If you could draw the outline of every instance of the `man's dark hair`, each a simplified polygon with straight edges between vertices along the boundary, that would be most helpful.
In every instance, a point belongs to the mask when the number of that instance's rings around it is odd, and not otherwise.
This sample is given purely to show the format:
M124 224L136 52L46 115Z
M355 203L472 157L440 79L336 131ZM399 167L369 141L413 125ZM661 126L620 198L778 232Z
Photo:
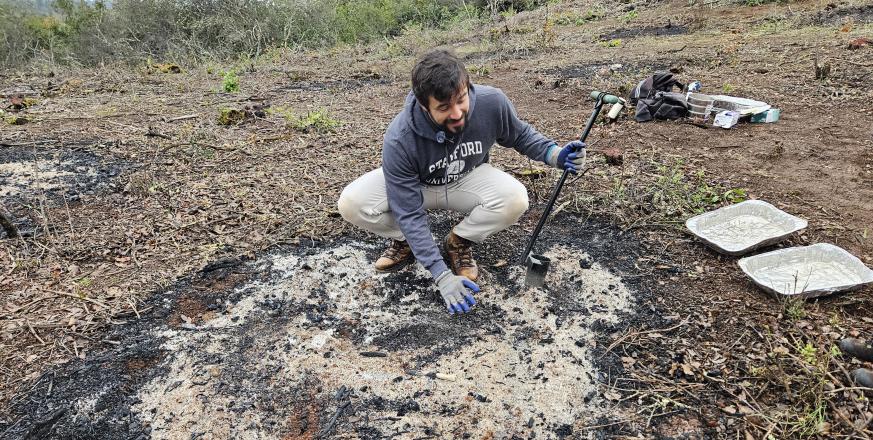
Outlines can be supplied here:
M429 97L433 96L436 100L441 102L450 99L464 86L470 87L469 75L464 65L452 52L442 49L436 49L427 53L419 59L412 71L412 90L418 102L428 108L429 103Z

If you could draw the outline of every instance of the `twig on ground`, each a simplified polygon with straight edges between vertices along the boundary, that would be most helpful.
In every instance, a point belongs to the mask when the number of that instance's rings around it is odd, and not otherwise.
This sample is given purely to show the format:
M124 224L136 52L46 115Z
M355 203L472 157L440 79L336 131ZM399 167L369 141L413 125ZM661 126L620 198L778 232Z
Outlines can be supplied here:
M39 336L31 325L29 321L30 320L25 319L25 322L28 328L31 333L40 343L40 344L45 345L45 341Z
M174 122L182 120L192 119L197 117L200 115L196 113L192 114L191 114L179 116L171 118L164 118L163 121L167 123Z
M601 358L610 352L614 348L628 338L634 336L638 336L653 333L664 332L668 332L680 327L687 323L691 316L691 314L681 322L673 326L661 329L655 329L639 332L631 332L624 335L620 337L615 341L611 344L610 344L601 357Z
M46 292L64 296L77 299L91 303L103 308L109 308L109 306L97 300L90 298L86 296L80 296L75 294L53 290L42 288L42 290Z

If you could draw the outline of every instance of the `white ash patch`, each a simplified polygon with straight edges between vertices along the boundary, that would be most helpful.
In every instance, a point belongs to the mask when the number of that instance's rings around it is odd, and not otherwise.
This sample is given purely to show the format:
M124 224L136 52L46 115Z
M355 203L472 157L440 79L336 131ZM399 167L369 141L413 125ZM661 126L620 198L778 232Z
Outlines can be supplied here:
M373 271L366 244L352 243L304 256L271 255L274 277L268 282L252 282L239 288L244 298L228 308L228 312L191 330L162 329L164 348L172 353L166 362L168 373L154 379L139 391L140 403L133 408L143 422L150 421L153 438L189 438L192 432L206 432L210 437L257 438L281 438L295 425L293 408L265 410L266 402L290 396L316 377L325 400L341 387L352 390L351 409L334 431L343 436L353 436L361 425L387 435L407 431L410 435L428 432L441 437L458 437L465 433L489 433L498 438L535 433L538 438L554 438L557 427L589 422L604 414L606 403L597 395L596 372L592 364L591 348L600 342L591 327L598 321L617 322L619 313L630 309L630 293L619 279L595 261L581 268L579 261L591 258L567 247L555 247L544 253L552 259L547 289L524 288L524 268L512 268L504 281L484 273L477 299L485 313L450 317L425 271L417 266L404 287ZM392 350L378 344L417 332L435 344ZM443 332L470 329L453 351L439 350L455 341L439 339ZM343 332L337 323L347 323L357 331L358 339ZM309 316L320 307L327 319ZM276 304L288 305L277 315L271 307ZM364 356L367 351L380 351L385 357ZM226 386L233 378L242 384ZM413 402L399 410L400 402Z
M104 386L97 391L90 395L81 397L72 402L72 412L76 418L86 418L93 422L97 420L101 411L98 407L98 402L103 399L109 390Z
M0 163L0 197L4 197L17 195L26 189L38 191L51 190L67 186L66 181L77 174L60 168L76 168L71 162L54 163L45 161L27 161L25 162L18 162ZM96 171L82 167L81 172L96 175Z

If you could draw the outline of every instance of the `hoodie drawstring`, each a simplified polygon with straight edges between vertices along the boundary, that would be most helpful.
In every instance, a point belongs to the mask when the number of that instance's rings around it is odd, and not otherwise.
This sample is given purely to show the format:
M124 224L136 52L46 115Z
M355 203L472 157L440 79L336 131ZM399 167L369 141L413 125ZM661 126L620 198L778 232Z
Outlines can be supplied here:
M448 191L447 187L449 182L448 174L449 170L448 152L448 148L445 142L443 144L444 148L444 152L446 164L445 173L444 171L446 182L444 186L445 196L445 200L446 204L445 209L449 209Z

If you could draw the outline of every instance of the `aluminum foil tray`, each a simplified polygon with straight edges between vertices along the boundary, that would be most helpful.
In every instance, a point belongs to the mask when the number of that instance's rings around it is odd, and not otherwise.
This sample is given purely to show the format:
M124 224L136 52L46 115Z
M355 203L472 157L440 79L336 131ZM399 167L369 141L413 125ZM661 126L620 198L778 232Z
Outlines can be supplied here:
M741 269L759 286L765 290L781 295L787 295L805 298L810 298L829 294L840 291L856 289L873 282L873 270L865 266L858 258L841 248L830 244L821 243L809 246L783 249L740 259L738 263Z
M686 222L686 227L696 236L708 245L721 253L738 256L758 248L779 242L791 234L807 227L807 221L784 212L766 202L758 200L750 200L728 206L690 218Z
M735 111L739 112L742 115L748 115L757 114L766 111L772 107L767 103L750 99L723 95L711 95L710 97L714 99L713 108L717 109L716 112L724 110Z

